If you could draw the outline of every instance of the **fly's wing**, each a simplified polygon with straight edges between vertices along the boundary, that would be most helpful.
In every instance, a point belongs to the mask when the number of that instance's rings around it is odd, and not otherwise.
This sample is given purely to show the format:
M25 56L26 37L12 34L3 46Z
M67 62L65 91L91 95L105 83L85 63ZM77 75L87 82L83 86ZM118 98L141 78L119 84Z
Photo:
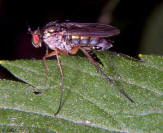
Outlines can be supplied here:
M103 37L107 37L117 35L120 33L120 32L121 31L116 28L112 26L103 24L95 23L80 23L66 22L68 23L64 23L60 24L67 28L65 35L72 35L87 36Z

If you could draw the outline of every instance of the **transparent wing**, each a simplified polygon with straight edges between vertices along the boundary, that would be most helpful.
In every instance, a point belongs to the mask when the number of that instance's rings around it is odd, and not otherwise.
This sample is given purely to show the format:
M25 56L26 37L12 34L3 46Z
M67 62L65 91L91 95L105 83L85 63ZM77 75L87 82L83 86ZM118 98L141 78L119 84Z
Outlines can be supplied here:
M107 37L117 35L120 33L120 32L121 31L116 28L112 26L103 24L95 23L78 23L69 22L65 23L61 23L61 25L67 29L65 35L72 35L87 36L105 37Z

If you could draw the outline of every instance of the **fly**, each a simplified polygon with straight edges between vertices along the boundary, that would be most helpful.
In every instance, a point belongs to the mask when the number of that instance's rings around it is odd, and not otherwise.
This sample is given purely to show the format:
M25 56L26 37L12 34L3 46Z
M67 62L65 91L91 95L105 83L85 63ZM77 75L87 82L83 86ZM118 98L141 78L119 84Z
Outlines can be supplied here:
M48 74L46 60L48 58L54 56L56 56L62 78L61 80L61 84L60 89L61 87L60 102L58 108L55 114L53 115L57 115L61 109L62 104L63 88L64 74L61 66L61 62L59 56L60 55L64 56L77 54L76 53L80 50L81 50L92 64L93 64L101 75L113 86L131 102L134 103L134 102L123 90L116 86L112 80L103 72L94 59L91 55L90 53L94 50L95 51L100 51L102 52L107 50L112 47L112 43L110 40L106 40L105 37L115 36L116 35L120 34L120 31L116 28L112 26L103 24L95 23L87 23L65 22L61 22L53 21L55 22L50 22L47 24L41 29L38 28L37 30L33 31L29 28L29 31L32 35L32 43L35 48L39 48L43 45L47 46L46 47L46 53L44 57L43 56L43 60L45 67L46 80L47 82ZM48 53L48 48L49 48L53 51L50 53ZM39 92L34 92L37 93Z

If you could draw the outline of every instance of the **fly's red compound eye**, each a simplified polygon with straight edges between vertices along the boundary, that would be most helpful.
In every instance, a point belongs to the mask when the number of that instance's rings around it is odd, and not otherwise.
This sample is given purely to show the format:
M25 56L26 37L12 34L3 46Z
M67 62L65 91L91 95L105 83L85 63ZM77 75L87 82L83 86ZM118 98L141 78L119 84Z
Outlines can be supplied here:
M32 43L35 48L38 48L42 46L41 30L40 32L39 28L33 32L29 26L28 30L32 36Z
M38 44L39 42L39 37L36 33L34 36L33 34L33 42L34 44Z
M32 44L35 46L33 47L39 48L37 47L41 47L41 43L40 36L38 34L34 34L33 37Z

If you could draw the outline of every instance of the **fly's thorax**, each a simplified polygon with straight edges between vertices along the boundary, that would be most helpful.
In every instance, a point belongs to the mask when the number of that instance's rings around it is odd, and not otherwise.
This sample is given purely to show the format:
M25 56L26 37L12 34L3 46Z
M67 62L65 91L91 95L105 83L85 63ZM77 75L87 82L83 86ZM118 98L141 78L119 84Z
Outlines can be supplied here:
M55 48L57 48L61 50L66 52L70 52L71 50L75 45L72 43L68 43L65 39L65 37L64 32L59 32L49 28L50 29L47 29L44 31L43 40L48 46L50 49L55 50Z

